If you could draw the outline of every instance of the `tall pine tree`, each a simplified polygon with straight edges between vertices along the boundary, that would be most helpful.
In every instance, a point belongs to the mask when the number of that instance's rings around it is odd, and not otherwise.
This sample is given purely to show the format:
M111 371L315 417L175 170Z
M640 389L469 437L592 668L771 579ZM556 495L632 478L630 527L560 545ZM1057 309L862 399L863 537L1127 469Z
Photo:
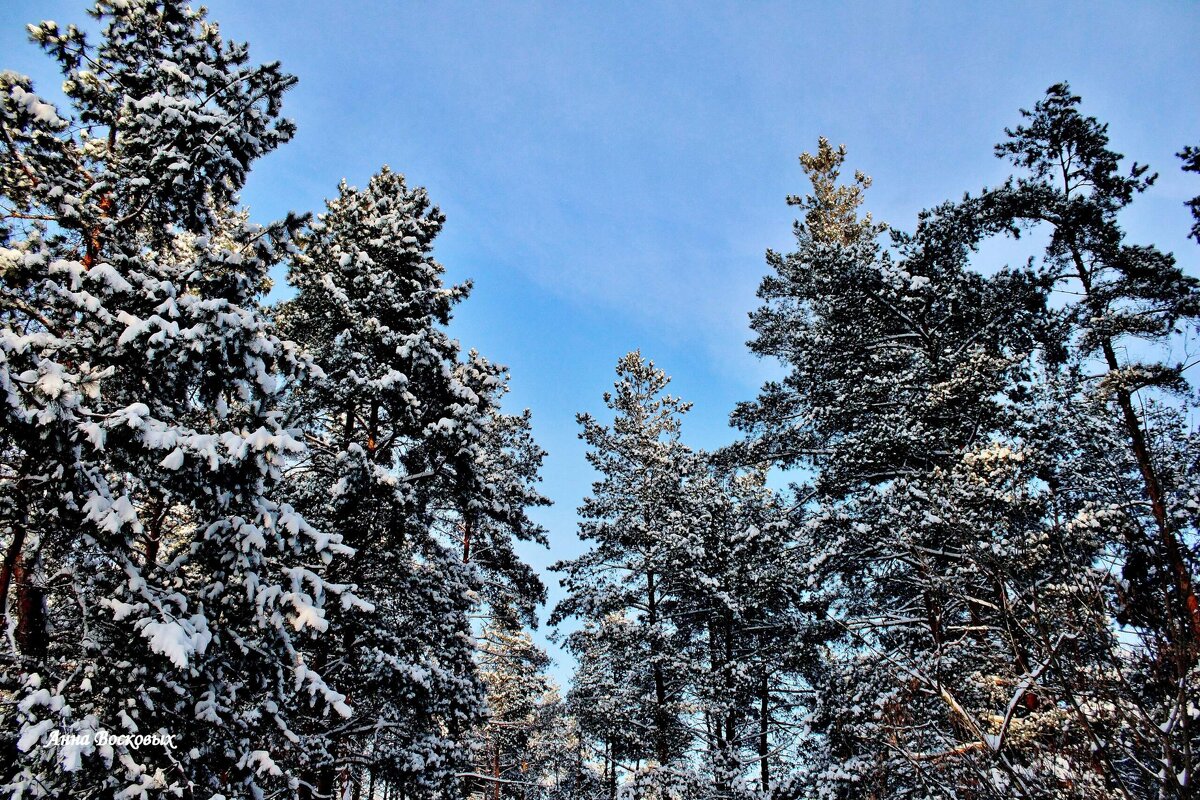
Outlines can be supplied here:
M293 346L277 337L257 307L268 269L288 242L288 226L258 227L232 210L251 163L291 138L292 125L278 116L282 97L295 80L276 65L251 63L246 46L227 42L203 14L176 2L97 2L100 39L93 43L78 28L47 22L29 28L33 39L59 62L70 110L59 109L37 96L27 77L0 75L0 191L3 195L0 372L4 402L0 600L14 630L3 659L3 784L14 796L262 796L263 791L285 791L296 776L292 709L300 692L328 714L347 715L351 709L306 655L308 638L327 627L324 608L332 592L353 603L352 594L325 581L319 565L348 554L337 538L317 531L279 497L283 466L304 447L281 424L280 391L306 371ZM100 734L174 735L174 745L103 742ZM56 734L80 734L81 744L51 745Z
M545 540L542 530L526 517L526 507L546 502L533 488L543 453L530 438L528 414L507 417L498 407L507 386L505 373L472 351L465 361L446 330L453 305L467 295L468 286L446 286L431 248L444 220L422 189L408 188L402 176L385 168L361 190L345 185L304 235L304 251L292 260L289 277L298 294L277 311L283 328L305 348L322 374L291 392L288 413L305 431L309 452L291 468L289 484L295 505L327 529L339 531L357 555L330 566L327 576L339 585L351 585L367 605L343 604L328 611L337 636L319 642L312 656L344 685L354 687L358 713L353 719L317 721L311 735L331 747L315 765L311 781L323 794L343 785L358 764L411 797L450 792L469 765L468 737L484 716L483 688L476 673L469 615L483 596L510 618L528 617L545 592L536 576L513 552L513 539Z
M816 721L826 749L811 791L834 795L1024 797L1103 792L1103 782L1092 776L1086 724L1042 700L1052 658L1085 655L1111 640L1111 631L1072 624L1091 601L1089 577L1101 548L1096 537L1053 530L1055 490L1044 478L1055 440L1034 434L1045 412L1046 371L1062 356L1044 310L1049 278L1036 271L1001 269L986 277L969 269L969 255L985 230L945 208L927 212L913 235L893 231L886 247L879 239L885 229L856 214L868 181L860 174L852 187L837 186L844 153L821 141L817 154L801 159L814 187L796 227L798 250L788 255L768 254L772 271L759 290L765 305L753 315L755 352L783 360L789 373L735 412L735 421L752 436L748 454L774 464L812 468L815 492L810 511L816 583L839 590L827 613L843 636L809 675L820 700ZM1065 635L1043 642L1041 632L1057 628Z
M1097 583L1091 626L1095 631L1124 626L1123 641L1088 662L1059 658L1056 663L1072 696L1097 698L1089 702L1070 699L1103 766L1112 791L1128 796L1186 797L1200 738L1193 701L1200 677L1200 604L1197 600L1197 526L1191 503L1197 492L1194 469L1196 444L1179 399L1187 394L1186 364L1169 356L1175 345L1190 341L1200 309L1200 282L1180 269L1173 256L1152 246L1129 243L1119 215L1156 180L1145 165L1122 166L1122 156L1111 149L1106 125L1080 112L1080 100L1066 84L1056 84L995 150L1012 161L1022 172L1002 186L967 198L946 211L949 224L974 226L983 235L1032 229L1050 234L1043 260L1047 280L1063 294L1057 320L1065 360L1056 380L1062 388L1055 437L1077 443L1046 467L1045 478L1058 487L1060 513L1098 540L1112 566L1107 580ZM1078 452L1090 453L1091 463L1080 463Z
M552 624L573 615L593 623L572 636L568 642L588 671L596 671L600 681L630 684L638 706L623 711L630 716L636 729L621 732L621 753L636 760L648 759L663 767L683 753L687 736L681 721L677 628L670 620L670 610L678 588L674 583L675 543L685 533L684 485L691 453L679 440L680 420L690 405L663 393L670 379L636 351L618 361L615 392L605 394L605 403L616 415L610 427L585 414L579 416L583 438L592 448L587 458L601 476L581 508L581 537L596 542L591 551L572 561L557 563L567 595L552 614ZM608 651L604 666L587 664L593 655Z

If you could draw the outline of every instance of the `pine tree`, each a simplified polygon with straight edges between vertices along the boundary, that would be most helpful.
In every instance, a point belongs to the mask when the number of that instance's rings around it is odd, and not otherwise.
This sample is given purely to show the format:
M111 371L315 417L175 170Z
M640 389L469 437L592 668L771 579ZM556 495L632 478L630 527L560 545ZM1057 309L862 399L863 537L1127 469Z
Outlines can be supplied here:
M529 516L528 510L552 504L536 488L541 479L539 472L546 454L533 438L531 413L528 408L517 414L505 414L501 409L502 397L509 391L507 373L472 350L458 369L458 379L478 398L482 414L465 429L474 440L467 442L474 459L469 469L459 470L462 483L459 496L468 498L465 503L457 500L463 561L474 564L483 579L481 594L484 614L501 616L537 628L537 608L546 601L546 590L539 575L515 551L518 540L549 546L546 530Z
M600 761L610 797L620 790L636 797L724 798L759 796L771 790L771 764L778 766L777 779L795 760L801 724L795 698L801 684L800 663L813 657L821 626L812 624L813 594L804 589L808 554L776 493L766 487L763 472L730 470L711 454L691 450L680 441L680 418L689 405L664 393L670 378L633 352L619 361L616 392L604 396L615 417L611 427L581 415L591 462L602 476L584 507L582 531L596 546L578 559L558 565L569 593L551 621L561 621L569 613L585 623L566 638L580 665L567 701Z
M653 754L653 730L646 720L653 720L654 709L651 704L654 697L653 677L646 661L646 649L641 626L624 613L611 611L599 619L586 619L581 627L566 636L566 647L578 663L566 699L567 711L578 726L583 760L599 765L599 797L615 800L624 779L638 772L638 765Z
M573 636L568 643L584 664L604 649L611 653L605 666L596 665L597 678L629 683L645 690L644 700L622 712L632 716L645 738L641 743L621 741L635 759L648 759L665 766L682 752L686 738L679 719L677 648L669 611L676 589L672 570L678 557L673 548L687 522L682 505L689 450L679 440L680 418L689 405L663 392L670 378L635 351L618 361L615 393L605 393L605 403L616 415L611 426L604 426L589 415L580 415L581 437L592 447L587 459L601 475L581 509L580 538L596 542L591 550L574 561L557 563L552 569L563 572L567 595L550 618L553 625L572 615L593 623ZM612 671L632 667L635 673L618 677ZM639 656L625 651L637 647Z
M532 800L599 800L607 795L601 777L588 756L585 740L578 720L561 696L558 687L552 685L540 703L538 725L529 743L531 770L539 784L524 795Z
M278 496L283 466L304 447L281 423L280 392L307 371L294 346L276 336L256 305L270 267L288 244L288 224L258 227L233 209L250 163L291 138L292 125L278 116L282 97L294 81L275 64L253 65L245 45L228 43L203 15L177 2L98 2L92 12L103 28L99 43L49 22L30 27L31 37L60 63L71 110L65 112L37 96L27 77L0 75L0 164L2 275L0 374L4 403L2 504L4 561L0 575L0 600L16 624L3 664L4 787L13 796L255 796L288 789L299 761L291 711L300 692L326 713L349 715L350 707L306 656L310 637L326 628L325 605L332 593L353 604L353 594L324 580L319 567L349 554L338 538L316 530ZM97 734L173 734L174 745L49 745L54 734Z
M796 694L807 692L800 667L815 657L815 646L823 636L816 614L820 595L806 585L808 550L775 492L766 487L764 471L732 472L713 466L711 456L701 453L687 487L687 515L691 523L686 544L678 550L676 569L680 595L673 610L688 647L687 687L694 727L703 727L704 761L711 791L716 797L749 796L753 782L763 795L795 764L797 736L802 726L797 716Z
M513 625L505 615L501 615L482 629L479 645L478 662L487 697L488 721L478 732L472 796L497 800L504 798L526 798L539 787L541 777L533 742L545 721L543 704L551 688L545 673L550 660L542 649L536 646L527 632Z
M1061 359L1053 321L1044 311L1048 277L1032 270L998 270L986 278L968 268L968 257L988 227L945 207L924 213L914 235L893 231L888 248L877 241L884 228L856 215L867 180L859 175L856 189L834 190L844 154L822 141L817 155L802 160L815 188L796 227L798 250L786 256L768 254L773 271L759 291L766 304L753 315L755 352L782 359L789 373L735 412L735 421L753 436L745 454L784 466L806 466L816 471L810 516L816 584L838 589L828 615L844 637L808 675L821 702L815 721L823 737L825 762L812 791L839 796L1041 796L1052 793L1094 796L1105 788L1092 771L1087 723L1038 698L1061 697L1048 661L1087 655L1111 643L1111 629L1073 625L1091 602L1101 541L1084 531L1053 529L1056 495L1044 476L1065 438L1045 431L1047 372ZM1044 632L1057 630L1067 637L1044 641Z
M1128 244L1118 216L1156 179L1143 164L1122 169L1122 157L1110 149L1107 126L1079 112L1080 99L1063 83L1051 88L995 151L1022 169L1021 177L962 201L946 217L958 225L965 219L983 235L1042 227L1050 233L1044 261L1049 282L1065 291L1060 320L1064 367L1060 370L1059 437L1075 441L1074 452L1089 452L1095 461L1080 465L1071 449L1046 467L1046 478L1061 487L1060 510L1074 528L1086 528L1117 566L1109 581L1098 582L1090 627L1098 631L1120 623L1140 646L1113 646L1083 668L1077 660L1056 660L1073 695L1097 698L1077 710L1113 790L1125 796L1185 796L1198 740L1195 710L1184 697L1195 695L1200 644L1200 605L1196 598L1196 524L1188 504L1195 494L1194 445L1183 411L1172 398L1187 394L1186 364L1168 362L1163 353L1200 316L1200 282L1182 271L1172 256L1152 246ZM1104 721L1102 709L1111 709L1117 719Z
M1148 389L1179 390L1184 384L1181 364L1167 364L1154 360L1121 362L1116 352L1120 341L1130 338L1159 343L1170 338L1180 323L1200 318L1200 282L1183 274L1172 256L1149 246L1126 245L1116 215L1155 181L1145 165L1133 164L1127 176L1120 172L1120 155L1108 149L1107 126L1078 112L1079 99L1066 84L1057 84L1026 116L1028 123L1009 131L1009 140L998 145L996 151L1031 173L1019 180L1011 198L1015 218L1049 223L1053 233L1047 254L1059 283L1077 283L1082 300L1071 308L1070 322L1082 356L1100 356L1106 373L1099 390L1111 398L1123 424L1144 483L1172 591L1171 627L1180 647L1200 656L1200 606L1179 533L1173 520L1134 399L1137 392Z
M290 470L294 504L356 549L356 557L330 566L328 579L353 587L368 605L329 609L338 638L322 642L314 655L343 684L354 687L359 713L349 721L316 722L311 735L337 744L315 763L313 780L323 793L350 779L350 764L360 764L410 797L450 792L469 765L468 736L484 720L483 687L476 672L469 617L482 595L512 618L529 615L545 594L539 579L513 552L513 538L544 541L544 532L526 517L527 507L547 502L533 488L543 453L530 438L528 413L510 417L499 412L500 398L507 389L505 372L473 352L461 361L457 343L445 332L453 305L466 296L469 287L443 285L443 269L432 257L432 245L444 219L422 189L409 189L402 176L385 168L361 191L345 184L305 235L304 252L292 259L289 277L299 293L277 311L284 329L307 349L322 374L291 393L289 413L305 430L310 452Z

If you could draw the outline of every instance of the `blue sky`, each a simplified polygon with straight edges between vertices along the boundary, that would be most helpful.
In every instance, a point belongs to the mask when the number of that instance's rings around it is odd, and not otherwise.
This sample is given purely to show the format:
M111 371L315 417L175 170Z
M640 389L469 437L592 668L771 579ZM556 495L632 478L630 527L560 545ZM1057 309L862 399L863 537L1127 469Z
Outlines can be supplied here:
M548 452L544 490L557 504L540 517L550 529L554 552L529 551L538 566L578 552L574 512L592 480L576 435L575 412L599 412L618 356L637 347L675 377L674 390L696 404L684 431L691 444L709 447L729 442L728 415L735 401L751 398L770 370L743 347L767 248L788 249L793 215L783 198L806 189L796 158L822 135L850 147L850 164L875 178L867 203L878 219L909 228L918 210L1004 178L1008 168L990 154L992 146L1051 83L1066 79L1084 98L1085 110L1109 122L1115 148L1160 171L1160 180L1125 219L1135 237L1174 250L1188 266L1200 251L1184 238L1190 222L1182 201L1200 192L1200 177L1180 174L1173 154L1185 144L1200 144L1200 3L846 3L322 2L209 0L206 4L228 37L250 41L253 59L278 60L301 79L284 106L300 127L296 140L258 164L242 197L259 220L320 208L342 177L361 186L384 162L427 189L449 218L436 252L453 280L474 279L475 293L456 313L454 336L513 369L511 406L533 408L536 436ZM83 22L83 2L9 0L0 6L0 67L29 73L48 96L59 81L46 58L25 42L24 23L44 19Z

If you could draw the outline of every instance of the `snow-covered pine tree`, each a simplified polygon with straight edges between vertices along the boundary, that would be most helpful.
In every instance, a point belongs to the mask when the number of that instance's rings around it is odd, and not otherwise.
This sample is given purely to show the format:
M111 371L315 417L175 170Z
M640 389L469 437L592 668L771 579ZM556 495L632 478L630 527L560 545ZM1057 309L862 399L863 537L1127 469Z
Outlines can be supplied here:
M614 413L613 424L605 426L586 413L579 415L583 438L591 448L586 457L601 476L581 508L580 537L596 544L580 558L554 565L568 594L551 615L552 625L572 616L589 623L567 639L589 681L576 686L597 702L610 681L622 695L640 700L618 712L631 718L632 728L611 732L609 763L624 757L666 766L686 750L688 735L680 719L679 643L669 613L676 589L673 570L680 556L674 546L685 538L688 521L684 509L684 485L693 455L679 439L680 420L690 405L663 393L670 379L636 351L619 359L614 393L605 392L605 403ZM610 770L610 785L615 783L615 772Z
M602 800L606 795L601 773L595 767L594 759L590 759L579 720L562 697L558 687L552 685L540 702L537 727L529 741L530 769L539 785L527 788L527 800Z
M526 517L527 507L547 502L533 488L543 453L531 440L528 414L506 417L498 408L507 386L505 372L473 352L461 361L458 345L445 331L453 305L467 295L468 286L445 286L431 247L444 219L421 188L408 188L402 176L385 168L362 190L345 185L306 233L304 251L291 261L289 277L298 294L277 311L282 327L307 349L322 375L291 392L288 413L304 430L310 450L289 472L294 505L357 548L357 557L330 565L329 579L353 586L371 608L331 607L330 619L339 634L321 642L313 657L353 690L358 712L352 720L315 720L310 732L318 741L337 741L315 767L318 788L325 792L354 777L352 765L365 765L375 779L389 783L410 798L455 792L458 774L469 769L468 735L483 718L483 689L475 670L469 614L483 594L512 617L529 616L545 591L534 573L513 554L513 538L544 541L544 532Z
M800 666L812 660L824 625L813 605L822 595L807 585L809 548L793 537L805 531L792 524L778 494L767 487L763 471L731 472L713 465L711 455L700 452L686 486L686 515L690 521L686 543L679 549L674 567L678 596L672 612L687 648L686 692L692 729L702 730L703 768L709 786L706 797L762 797L797 761L797 743L805 731L800 717L812 707L799 701L808 697Z
M1200 319L1200 281L1183 273L1172 255L1153 247L1128 244L1116 216L1156 180L1145 165L1134 163L1127 174L1121 173L1121 156L1108 148L1107 126L1078 112L1079 101L1066 84L1056 84L1032 110L1023 112L1028 122L1012 130L996 151L1028 171L1010 192L1008 186L993 195L983 194L980 203L1010 204L1011 220L1049 223L1052 234L1047 256L1056 283L1072 284L1080 290L1079 301L1070 304L1068 316L1073 342L1084 357L1097 356L1105 373L1096 390L1112 401L1114 413L1126 430L1154 522L1145 549L1156 551L1161 578L1170 588L1168 618L1163 622L1178 649L1193 663L1200 655L1200 607L1178 520L1173 520L1168 495L1175 487L1164 487L1134 398L1146 390L1180 391L1186 387L1182 363L1173 364L1157 357L1119 359L1117 348L1131 340L1164 344L1185 325ZM1002 215L999 222L1013 224Z
M820 582L839 590L829 617L845 634L810 678L821 690L817 727L824 733L826 766L809 790L821 796L990 797L1099 796L1107 789L1096 770L1086 722L1062 709L1062 687L1048 671L1049 658L1081 658L1111 642L1111 630L1075 625L1094 600L1089 594L1100 545L1095 536L1053 528L1055 491L1043 478L1058 442L1029 435L1048 408L1035 390L1056 353L1043 309L1049 280L1034 271L1001 269L986 277L967 269L967 257L984 230L945 207L925 214L914 236L893 232L889 248L878 241L884 228L856 216L867 180L859 174L852 188L836 184L845 153L821 141L817 154L801 159L814 187L809 199L790 201L804 208L794 254L768 254L772 271L759 290L765 305L753 315L755 353L778 358L789 368L784 380L766 385L758 401L741 405L733 418L753 437L748 452L778 464L813 468L816 495L810 517ZM1042 632L1058 629L1066 637L1042 642Z
M470 796L487 800L516 800L534 796L541 784L538 759L532 745L545 720L543 705L551 688L545 673L550 658L532 640L531 635L514 622L514 614L498 614L481 630L477 659L487 698L488 722L477 731L474 774L468 782Z
M1200 711L1192 700L1200 690L1200 609L1195 580L1200 568L1196 513L1196 442L1178 398L1187 394L1186 363L1170 361L1173 345L1190 343L1200 311L1200 282L1183 272L1172 256L1150 245L1129 244L1118 217L1155 179L1142 164L1123 169L1121 156L1110 149L1107 126L1079 112L1080 99L1064 84L1056 84L995 150L1023 171L1019 177L944 210L948 227L977 227L981 235L1032 228L1050 231L1044 262L1049 281L1062 290L1060 316L1066 360L1055 380L1061 388L1052 436L1075 443L1046 465L1044 476L1058 489L1058 509L1068 529L1087 532L1115 565L1096 584L1089 623L1093 631L1125 626L1123 640L1085 660L1060 656L1053 661L1067 697L1090 698L1073 703L1112 793L1122 796L1187 797L1200 746Z
M530 627L537 628L537 608L546 601L546 589L537 572L516 553L515 545L520 540L548 546L547 532L527 514L532 508L550 505L551 501L536 490L545 453L533 437L531 410L509 415L501 410L501 400L508 391L508 373L472 350L457 369L457 378L478 401L478 417L464 426L464 449L473 455L473 463L457 472L458 490L450 496L453 506L446 511L456 514L463 561L473 564L481 574L482 613L486 616L504 616Z
M579 559L558 565L569 593L551 621L561 621L568 612L585 623L566 638L579 663L568 702L601 767L609 796L621 791L632 797L726 798L755 796L771 787L771 763L781 768L795 752L801 724L795 712L800 660L812 657L814 629L802 595L808 548L798 547L782 504L758 471L740 472L719 468L710 454L690 450L679 439L680 418L689 405L664 393L670 378L636 352L619 361L616 391L604 397L616 416L610 427L582 414L583 437L593 448L588 457L601 475L584 507L582 533L596 545Z
M581 757L599 773L596 796L615 800L624 780L638 772L640 763L653 756L652 731L646 720L654 715L649 707L654 694L653 676L647 666L645 642L640 624L625 612L613 611L598 619L585 619L582 626L565 637L566 648L578 662L566 700L566 710L579 729Z
M289 238L287 225L253 226L232 209L251 163L290 138L293 126L278 116L282 97L294 80L277 65L250 63L246 46L223 40L216 25L180 2L97 2L92 11L103 31L98 42L49 21L30 27L31 37L60 62L69 111L38 97L28 79L7 71L0 76L0 294L0 383L4 397L0 602L8 622L2 666L3 787L21 797L261 797L264 791L288 791L298 754L288 712L298 692L326 711L347 715L350 709L307 659L300 643L327 626L323 608L331 590L319 568L346 549L278 500L277 487L285 461L304 448L280 425L279 392L305 368L292 345L277 338L257 308L268 270ZM53 733L174 735L174 746L109 744L51 745Z

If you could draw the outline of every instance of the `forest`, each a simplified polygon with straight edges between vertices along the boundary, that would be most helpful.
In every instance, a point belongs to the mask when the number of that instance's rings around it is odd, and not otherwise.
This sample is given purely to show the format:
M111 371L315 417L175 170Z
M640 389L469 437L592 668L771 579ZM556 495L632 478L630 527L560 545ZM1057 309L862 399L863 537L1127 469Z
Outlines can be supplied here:
M1120 218L1157 177L1110 148L1108 129L1064 83L1054 84L996 136L1010 179L928 208L906 230L870 214L870 179L824 137L801 156L793 251L767 253L749 348L781 371L732 411L729 444L709 451L685 443L680 426L690 406L646 353L624 355L603 395L606 414L577 417L596 480L574 531L546 531L535 519L544 457L531 412L508 409L509 371L457 341L452 316L472 287L448 282L434 251L445 218L426 192L385 166L361 189L343 181L323 210L257 223L238 196L254 163L294 137L282 103L297 78L225 37L204 11L177 0L99 0L91 11L98 34L46 21L28 34L62 72L65 107L41 96L27 76L0 71L0 616L0 793L9 798L449 800L823 800L865 798L1187 798L1200 796L1200 446L1194 386L1200 282L1168 252L1128 238ZM533 634L550 579L563 585L549 623L577 665L568 686L556 686ZM578 534L586 548L543 577L520 556L521 548ZM1018 241L1032 254L1010 265L991 257L996 241ZM286 266L289 299L265 303L275 266ZM1182 170L1200 173L1200 148L1177 142ZM1200 244L1200 196L1189 203Z

